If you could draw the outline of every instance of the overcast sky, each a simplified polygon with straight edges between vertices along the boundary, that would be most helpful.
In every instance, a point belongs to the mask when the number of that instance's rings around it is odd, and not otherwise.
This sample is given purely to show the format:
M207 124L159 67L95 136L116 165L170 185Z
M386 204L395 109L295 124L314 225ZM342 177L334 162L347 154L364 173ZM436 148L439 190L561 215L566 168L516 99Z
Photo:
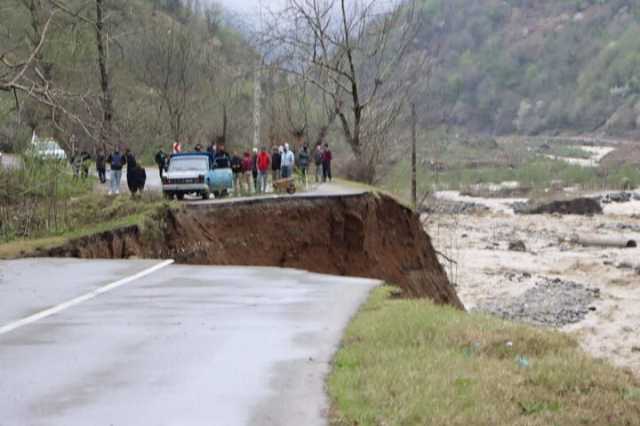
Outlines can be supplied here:
M283 6L287 0L212 0L212 1L221 5L231 12L243 15L249 19L256 19L259 15L261 5L265 9L276 9Z

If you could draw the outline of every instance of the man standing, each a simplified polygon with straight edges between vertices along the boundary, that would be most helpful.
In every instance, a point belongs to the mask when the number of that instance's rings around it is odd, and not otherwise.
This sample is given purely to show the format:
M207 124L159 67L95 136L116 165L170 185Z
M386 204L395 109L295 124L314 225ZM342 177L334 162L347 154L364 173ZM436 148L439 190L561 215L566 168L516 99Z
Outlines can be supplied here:
M126 151L125 157L127 165L127 183L132 196L134 196L138 193L142 193L144 189L146 182L146 172L144 168L138 165L134 154L128 149Z
M240 183L242 172L242 159L234 152L232 152L231 157L231 167L233 175L234 193L236 197L240 195Z
M217 152L216 144L213 142L211 142L209 146L207 148L207 150L206 150L212 160L215 158L216 150Z
M161 180L162 180L164 172L166 168L167 164L167 157L162 148L160 146L155 156L155 161L159 169L159 175Z
M323 153L322 144L318 142L316 145L314 153L315 173L315 179L316 183L319 183L323 175L322 167L323 159Z
M84 181L88 178L90 166L91 157L87 151L82 151L81 156L81 176Z
M120 191L120 185L122 174L122 169L126 162L124 155L120 152L120 148L116 147L115 151L108 156L107 162L110 164L111 178L109 195L113 194L118 195Z
M278 147L274 145L272 152L271 159L272 177L272 181L274 182L280 179L281 163L281 156Z
M101 149L99 149L96 155L96 169L98 174L99 180L101 184L106 184L106 157L104 151Z
M267 189L267 184L270 161L269 155L267 152L266 147L262 147L261 151L258 156L257 162L258 170L258 189L260 193L265 193Z
M293 168L295 164L295 158L293 152L289 149L289 145L285 143L284 150L282 156L282 166L281 168L282 178L288 178L292 176Z
M224 144L218 144L216 147L216 151L214 159L214 167L219 168L231 168L231 160L230 156L226 152Z
M251 158L252 160L252 173L254 188L254 192L258 194L258 169L257 165L258 149L254 147L253 149L253 153Z
M307 184L307 172L309 167L310 157L306 143L302 149L298 156L298 165L300 169L302 176L302 181L305 188Z
M242 162L242 180L241 184L243 195L249 195L251 192L251 179L253 163L251 155L249 151L245 151ZM246 184L246 193L244 189Z
M73 174L74 179L78 179L80 177L80 173L82 165L82 156L80 153L76 152L77 153L74 153L71 159L71 163Z
M332 181L331 165L332 159L332 154L329 148L329 144L325 144L323 154L322 169L323 167L323 182L326 182L327 180Z

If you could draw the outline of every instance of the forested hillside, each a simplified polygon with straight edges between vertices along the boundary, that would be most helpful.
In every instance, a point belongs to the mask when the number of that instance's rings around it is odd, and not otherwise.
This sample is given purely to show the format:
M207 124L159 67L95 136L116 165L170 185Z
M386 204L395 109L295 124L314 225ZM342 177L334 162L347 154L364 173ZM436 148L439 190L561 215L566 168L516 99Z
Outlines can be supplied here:
M395 115L407 116L407 100L416 102L421 128L434 128L446 123L472 134L499 135L603 132L615 136L640 135L640 1L624 0L416 0L416 14L410 20L400 14L356 20L361 34L378 33L363 43L353 36L347 50L338 33L321 61L309 43L290 46L288 19L303 19L306 13L283 15L279 26L273 24L262 37L271 40L273 51L290 57L263 68L261 78L263 117L260 136L266 144L301 135L313 141L327 137L350 146L366 162L378 164L382 145L406 132L405 120L397 121ZM262 46L224 25L223 13L213 2L173 0L5 0L0 8L0 83L18 75L20 90L0 86L0 149L26 143L33 131L54 137L69 149L119 143L147 153L178 139L191 145L221 139L245 147L253 144L254 83ZM413 37L407 49L390 49L382 39L404 46L408 33ZM27 67L21 68L42 39L42 46ZM97 4L104 8L103 25L98 25ZM302 27L298 42L311 34ZM354 57L353 70L342 58ZM404 31L402 22L415 27L415 31ZM358 90L352 93L351 72ZM396 58L383 65L384 55ZM330 20L334 15L326 13L320 18ZM328 69L336 71L334 76L325 75ZM101 52L98 33L103 37Z
M34 130L41 135L55 137L67 151L86 148L92 152L97 146L121 144L146 153L177 140L193 145L218 139L249 140L252 136L253 75L258 56L241 35L223 26L220 9L200 3L175 0L104 0L100 2L40 0L5 0L0 8L0 76L18 76L17 84L22 90L0 90L0 143L7 149L17 149L16 145L25 145ZM42 39L42 44L33 61L20 70ZM103 8L101 26L96 6ZM98 33L103 37L102 54L98 41ZM99 65L102 57L104 64L104 76Z
M640 126L640 1L631 0L420 0L419 5L420 32L414 46L435 56L438 64L431 79L426 78L419 85L418 96L419 104L429 111L431 120L442 121L476 132L491 134L574 132L604 132L617 135L638 134Z

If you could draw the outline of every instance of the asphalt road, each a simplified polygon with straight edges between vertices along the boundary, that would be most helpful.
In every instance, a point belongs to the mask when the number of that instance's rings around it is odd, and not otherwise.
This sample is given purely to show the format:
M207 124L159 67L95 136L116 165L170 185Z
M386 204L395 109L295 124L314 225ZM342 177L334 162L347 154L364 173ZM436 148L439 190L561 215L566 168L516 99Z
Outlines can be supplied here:
M0 262L0 426L12 425L321 425L326 423L327 400L324 391L324 381L345 326L374 285L375 281L317 275L299 271L267 268L198 267L170 265L133 280L127 278L161 265L159 261L95 261L36 259Z

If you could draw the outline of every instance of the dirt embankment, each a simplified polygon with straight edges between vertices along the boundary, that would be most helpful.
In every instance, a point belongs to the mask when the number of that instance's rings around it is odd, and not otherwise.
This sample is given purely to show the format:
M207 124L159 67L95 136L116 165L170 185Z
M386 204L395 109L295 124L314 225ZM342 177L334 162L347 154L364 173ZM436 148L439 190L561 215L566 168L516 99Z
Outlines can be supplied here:
M90 258L124 258L133 257L172 258L182 264L292 267L322 273L377 278L399 286L408 297L428 297L436 302L462 308L461 303L438 260L429 237L425 232L417 215L389 197L369 194L309 199L275 199L214 205L189 206L179 210L166 210L156 219L156 223L143 229L135 226L79 239L44 253L48 256Z

